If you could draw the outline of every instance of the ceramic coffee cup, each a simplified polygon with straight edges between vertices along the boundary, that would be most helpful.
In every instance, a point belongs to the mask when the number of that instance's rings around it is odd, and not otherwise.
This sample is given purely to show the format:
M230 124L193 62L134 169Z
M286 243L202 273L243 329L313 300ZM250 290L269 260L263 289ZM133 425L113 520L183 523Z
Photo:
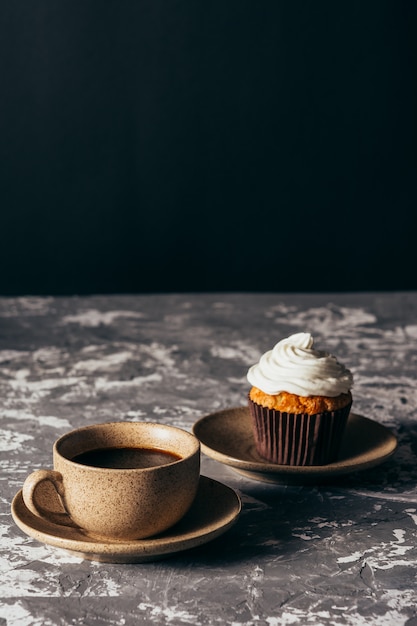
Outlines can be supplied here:
M22 491L25 504L32 513L58 524L75 525L88 534L104 539L123 540L143 539L160 533L172 526L184 516L194 500L198 487L200 471L200 442L194 435L176 427L154 423L138 422L120 422L86 426L65 434L53 444L53 470L45 469L35 471L26 478ZM51 483L57 493L67 515L57 512L52 503L49 509L47 492L51 493Z

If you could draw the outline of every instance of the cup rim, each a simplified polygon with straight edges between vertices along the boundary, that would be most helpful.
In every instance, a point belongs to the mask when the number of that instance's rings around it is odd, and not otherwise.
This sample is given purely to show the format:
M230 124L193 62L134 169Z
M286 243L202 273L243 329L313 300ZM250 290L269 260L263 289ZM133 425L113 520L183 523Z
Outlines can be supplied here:
M201 444L198 438L191 432L179 427L154 421L150 422L141 421L137 422L123 421L111 421L91 424L77 428L65 433L56 440L53 445L53 455L58 456L61 461L72 466L76 466L85 470L92 471L107 472L143 472L154 471L181 463L194 456L201 453ZM141 468L109 468L90 465L85 465L74 461L61 450L62 446L71 438L105 427L109 428L123 426L136 426L134 425L157 427L162 429L179 433L187 438L194 446L192 450L177 460L171 461L161 465ZM84 451L95 448L86 448ZM161 446L159 450L165 450Z

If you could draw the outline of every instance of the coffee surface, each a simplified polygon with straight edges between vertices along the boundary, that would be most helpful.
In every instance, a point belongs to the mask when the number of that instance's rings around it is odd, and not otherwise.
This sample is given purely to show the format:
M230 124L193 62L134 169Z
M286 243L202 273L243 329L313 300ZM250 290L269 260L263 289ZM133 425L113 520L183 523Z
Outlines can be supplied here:
M128 447L114 447L112 448L103 448L90 450L77 455L72 458L72 461L85 465L104 468L119 469L131 469L155 467L175 462L181 458L179 455L168 451L150 448Z

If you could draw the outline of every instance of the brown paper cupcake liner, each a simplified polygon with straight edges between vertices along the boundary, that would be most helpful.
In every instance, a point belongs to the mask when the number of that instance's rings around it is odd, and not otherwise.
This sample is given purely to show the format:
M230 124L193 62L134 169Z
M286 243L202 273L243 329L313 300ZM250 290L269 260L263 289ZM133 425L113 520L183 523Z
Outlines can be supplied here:
M341 409L312 415L287 413L261 406L249 399L249 406L252 417L254 437L258 453L267 460L275 464L302 466L317 465L323 465L333 462L337 459L345 427L351 407L351 403Z

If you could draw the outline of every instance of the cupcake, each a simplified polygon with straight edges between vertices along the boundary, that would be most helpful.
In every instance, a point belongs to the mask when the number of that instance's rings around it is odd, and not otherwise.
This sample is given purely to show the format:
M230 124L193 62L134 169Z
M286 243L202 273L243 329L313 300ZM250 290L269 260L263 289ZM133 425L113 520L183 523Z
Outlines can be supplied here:
M323 465L336 461L352 402L351 390L353 383L352 373L331 354L313 349L313 339L310 333L297 333L277 343L274 348L263 355L258 362L249 369L247 376L249 382L252 386L249 393L249 407L252 418L253 429L256 448L260 455L270 462L284 465L305 466Z

